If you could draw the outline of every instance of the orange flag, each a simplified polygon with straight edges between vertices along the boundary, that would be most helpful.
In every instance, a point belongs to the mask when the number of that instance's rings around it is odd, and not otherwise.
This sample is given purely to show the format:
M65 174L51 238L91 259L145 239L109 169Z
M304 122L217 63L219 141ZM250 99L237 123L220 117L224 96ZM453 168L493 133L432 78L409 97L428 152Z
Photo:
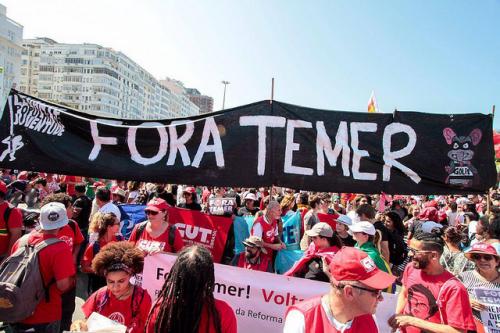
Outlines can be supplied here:
M375 96L374 92L372 91L368 104L368 112L370 113L374 113L378 111L378 108L376 103Z

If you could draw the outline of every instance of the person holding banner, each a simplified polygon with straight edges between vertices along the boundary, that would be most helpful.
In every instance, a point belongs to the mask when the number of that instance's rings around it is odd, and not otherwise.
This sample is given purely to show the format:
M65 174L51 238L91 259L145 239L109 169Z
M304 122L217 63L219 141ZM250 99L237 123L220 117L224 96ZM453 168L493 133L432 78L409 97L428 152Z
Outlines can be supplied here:
M475 264L475 269L473 270L463 272L457 277L465 286L469 295L469 299L473 310L473 314L476 320L481 321L480 311L486 310L486 306L478 301L475 296L475 288L490 289L495 289L500 290L500 274L498 270L500 265L500 257L494 247L489 244L480 242L482 243L476 243L464 253L466 258Z
M256 218L252 227L251 231L251 235L254 236L261 237L263 241L263 244L267 251L267 254L272 260L274 251L278 251L287 247L279 238L278 220L281 218L281 209L280 205L277 201L271 200L267 206L265 211L263 215Z
M147 205L145 211L148 220L135 226L128 241L135 243L136 248L137 247L147 254L151 255L160 252L167 252L176 253L180 251L184 245L181 234L174 225L169 224L169 211L168 213L169 206L166 201L160 198L153 198Z
M303 257L298 261L294 265L291 269L283 275L292 276L318 281L329 282L329 277L325 270L325 263L332 259L342 246L341 242L337 235L335 235L333 230L330 225L324 222L319 222L312 227L312 229L305 231L312 241L309 247L305 252Z
M105 277L107 285L92 294L82 306L83 313L87 319L94 311L127 327L127 333L139 333L143 332L152 302L150 295L144 289L139 286L134 285L129 281L133 275L142 272L144 261L144 256L141 251L128 242L115 242L104 247L95 257L92 263L92 269L100 275Z
M287 308L283 332L288 333L323 332L346 333L377 333L378 329L373 316L379 302L383 300L382 291L394 283L396 278L378 269L372 259L361 250L349 247L343 247L333 258L329 265L330 277L330 290L328 294L300 302Z
M272 263L269 257L265 255L267 252L263 245L262 238L255 236L251 236L242 242L245 247L245 251L242 253L236 254L231 263L231 266L266 272L273 273Z
M145 333L177 333L181 332L218 333L237 333L237 322L235 312L226 302L214 298L215 278L214 265L211 253L204 247L195 245L186 248L181 251L170 271L157 299L152 308L145 326Z

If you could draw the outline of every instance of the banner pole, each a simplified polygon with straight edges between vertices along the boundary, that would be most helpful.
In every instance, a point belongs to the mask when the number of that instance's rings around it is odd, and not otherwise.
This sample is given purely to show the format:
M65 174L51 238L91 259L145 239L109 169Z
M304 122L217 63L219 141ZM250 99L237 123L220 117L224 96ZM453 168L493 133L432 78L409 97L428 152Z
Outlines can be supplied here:
M491 205L490 194L493 187L489 189L488 190L486 195L487 205L487 214L490 215L491 213ZM495 111L495 105L492 105L492 118L494 121Z
M271 84L271 94L270 103L271 105L274 99L274 92L275 80L273 76Z

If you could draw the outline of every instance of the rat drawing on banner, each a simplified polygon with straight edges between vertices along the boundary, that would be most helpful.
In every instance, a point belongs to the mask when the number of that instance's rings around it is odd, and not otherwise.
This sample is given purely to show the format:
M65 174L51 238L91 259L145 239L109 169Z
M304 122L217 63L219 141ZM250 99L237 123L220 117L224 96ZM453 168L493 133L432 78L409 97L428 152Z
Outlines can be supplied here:
M448 174L445 183L453 185L457 185L461 187L469 187L478 181L478 170L472 165L471 161L474 155L472 147L477 145L480 141L482 137L482 133L480 129L475 129L467 136L459 136L450 128L445 128L443 131L443 135L448 145L451 145L451 150L449 150L447 155L451 160L449 165L444 168Z

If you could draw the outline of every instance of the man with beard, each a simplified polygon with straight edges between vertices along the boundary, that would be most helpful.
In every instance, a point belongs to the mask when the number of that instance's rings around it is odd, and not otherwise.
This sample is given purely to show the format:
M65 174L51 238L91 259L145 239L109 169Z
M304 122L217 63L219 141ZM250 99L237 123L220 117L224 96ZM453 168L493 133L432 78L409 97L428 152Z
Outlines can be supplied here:
M394 282L394 277L378 269L372 259L365 253L358 249L350 247L344 247L335 254L329 264L330 280L330 289L327 294L318 296L311 299L305 300L288 307L286 312L283 333L321 332L330 333L379 333L374 317L378 303L383 300L382 291Z
M394 329L399 328L402 333L441 332L466 332L475 330L471 307L466 289L461 282L457 279L440 264L440 258L443 252L444 242L438 233L419 233L410 242L409 254L412 261L405 269L402 279L402 288L399 294L395 315L389 319L389 323Z
M272 265L269 257L260 253L267 254L267 250L263 247L263 243L261 238L256 236L251 236L243 242L245 248L245 252L236 255L232 260L231 265L243 268L259 271L268 272L272 273L273 271Z

